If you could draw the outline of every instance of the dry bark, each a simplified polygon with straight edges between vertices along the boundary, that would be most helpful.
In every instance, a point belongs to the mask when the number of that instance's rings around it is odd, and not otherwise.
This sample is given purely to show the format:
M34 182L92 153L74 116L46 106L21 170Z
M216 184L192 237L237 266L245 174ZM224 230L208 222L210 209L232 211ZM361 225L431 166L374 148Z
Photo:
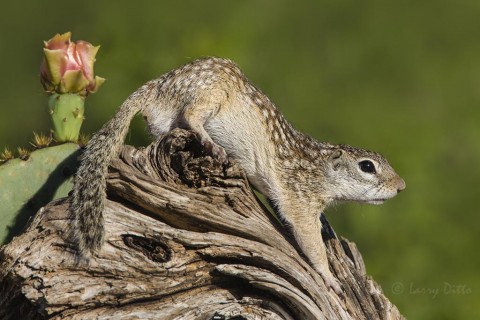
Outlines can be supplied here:
M331 269L344 288L344 296L340 297L326 288L321 277L309 266L281 224L270 214L253 193L241 169L236 165L222 165L205 154L192 132L176 129L144 150L125 146L120 157L111 164L108 180L109 199L105 209L106 241L102 249L87 262L76 257L74 247L69 238L68 198L52 203L40 210L27 230L0 250L0 319L290 319L403 319L396 307L384 296L379 285L366 275L364 263L354 243L338 239L329 227L323 230Z

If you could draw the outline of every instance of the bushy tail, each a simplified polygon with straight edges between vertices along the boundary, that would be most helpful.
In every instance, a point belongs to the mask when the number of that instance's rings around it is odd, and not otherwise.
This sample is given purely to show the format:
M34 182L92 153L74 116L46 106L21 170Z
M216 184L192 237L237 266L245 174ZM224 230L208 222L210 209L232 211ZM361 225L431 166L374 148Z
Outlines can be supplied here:
M72 230L73 239L77 245L80 256L87 257L102 246L104 239L104 228L103 211L106 198L106 179L108 166L113 158L117 156L123 144L124 139L128 131L131 120L141 109L144 101L143 88L141 88L127 99L122 105L116 115L95 134L89 142L81 158L81 163L75 177L70 212L73 219Z

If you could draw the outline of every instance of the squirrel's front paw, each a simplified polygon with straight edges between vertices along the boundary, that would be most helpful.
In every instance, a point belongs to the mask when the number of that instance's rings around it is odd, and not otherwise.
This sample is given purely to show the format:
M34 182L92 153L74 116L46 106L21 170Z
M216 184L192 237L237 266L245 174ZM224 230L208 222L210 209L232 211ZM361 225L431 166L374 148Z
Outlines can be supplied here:
M344 296L344 291L342 285L337 279L332 276L333 277L324 277L322 274L322 277L327 287L335 292L339 297L343 298Z
M317 269L317 271L321 276L324 281L325 285L330 289L334 291L339 297L343 298L344 296L344 291L342 285L333 275L328 268L327 270L321 269L322 270Z

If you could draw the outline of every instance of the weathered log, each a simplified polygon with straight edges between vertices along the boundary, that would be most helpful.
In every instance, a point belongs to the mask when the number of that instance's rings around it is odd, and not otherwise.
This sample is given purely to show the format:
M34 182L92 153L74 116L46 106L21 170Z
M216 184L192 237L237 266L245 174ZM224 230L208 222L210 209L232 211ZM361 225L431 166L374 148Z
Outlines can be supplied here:
M69 236L68 199L53 202L40 210L26 231L0 250L0 319L272 319L403 319L396 307L384 296L379 285L366 275L362 258L354 243L338 239L329 226L322 231L327 245L330 267L343 286L344 294L341 298L326 287L322 279L303 258L288 232L257 198L245 178L243 171L235 164L223 165L206 155L193 133L177 129L143 150L125 146L119 158L111 164L108 180L109 199L105 209L106 241L102 249L87 261L79 260Z

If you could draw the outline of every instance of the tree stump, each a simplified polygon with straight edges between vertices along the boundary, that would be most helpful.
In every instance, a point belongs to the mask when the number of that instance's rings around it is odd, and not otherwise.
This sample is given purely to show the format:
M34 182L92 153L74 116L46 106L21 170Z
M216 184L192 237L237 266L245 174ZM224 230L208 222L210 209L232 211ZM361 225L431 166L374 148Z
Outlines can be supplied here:
M379 285L366 275L362 258L354 243L338 239L330 227L322 229L332 271L344 287L344 295L340 297L326 287L322 279L306 261L288 232L257 198L248 183L242 170L235 164L223 165L205 154L194 134L188 131L177 129L145 148L124 147L119 157L110 165L107 188L109 197L105 210L106 240L101 250L87 261L79 261L68 235L71 219L68 213L68 199L53 202L40 210L26 231L0 250L0 319L232 319L403 319L396 307L384 296Z

